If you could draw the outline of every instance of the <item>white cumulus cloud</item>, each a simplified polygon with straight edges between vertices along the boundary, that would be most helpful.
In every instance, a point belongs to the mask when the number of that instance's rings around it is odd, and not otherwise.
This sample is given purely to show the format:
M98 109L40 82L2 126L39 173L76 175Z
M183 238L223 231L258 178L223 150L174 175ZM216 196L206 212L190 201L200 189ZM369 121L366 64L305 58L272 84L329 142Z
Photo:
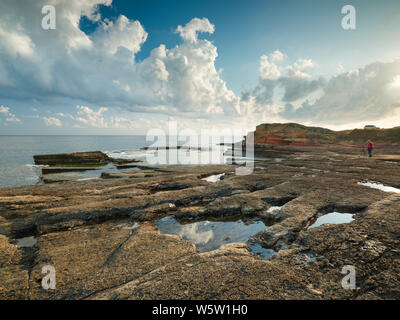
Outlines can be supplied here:
M62 123L60 119L52 117L43 117L44 123L45 121L46 126L52 126L61 127L62 125Z
M20 123L21 121L20 119L16 117L16 115L11 112L9 107L8 107L1 105L0 108L0 115L1 113L4 117L6 122L13 122Z
M289 105L283 115L287 118L300 121L312 121L316 123L326 124L330 123L339 124L351 123L369 120L376 121L382 118L397 114L400 107L400 87L393 85L397 75L400 73L400 60L388 63L372 63L362 68L340 73L330 78L324 87L322 96L313 103L305 101L300 108L294 109Z
M267 55L263 55L260 59L260 67L259 69L261 78L264 79L275 80L279 78L281 74L277 66L273 62L269 61L270 59Z
M116 53L120 48L124 48L128 50L133 54L135 54L140 50L142 45L146 40L148 35L142 26L139 21L131 21L126 16L120 15L115 23L106 19L101 23L101 27L97 29L93 36L93 41L98 48L107 52L112 55Z
M98 11L98 5L111 5L111 0L92 0L83 2L76 0L23 0L17 1L5 0L0 3L0 27L5 30L17 30L21 40L16 47L13 38L0 35L0 72L0 91L0 95L12 99L34 99L39 102L52 103L59 97L65 97L85 105L106 105L110 107L122 107L132 111L143 112L151 112L190 117L209 117L233 115L238 113L240 100L227 86L214 66L218 55L217 48L208 40L197 38L199 32L214 33L215 26L206 18L194 18L184 26L178 26L176 30L183 42L171 49L162 44L152 50L151 55L139 62L134 57L140 50L148 35L141 23L121 15L113 21L102 18ZM45 31L41 27L41 6L50 4L55 6L57 15L56 30ZM86 34L78 28L82 15L98 23L97 29L92 34ZM11 50L2 50L10 47L15 48Z
M274 52L270 54L270 58L272 62L279 62L284 60L284 55L281 51L277 50L275 51Z
M197 42L198 39L197 36L199 32L214 33L215 29L214 25L210 23L210 21L206 18L198 19L200 18L194 18L188 23L183 27L179 25L176 30L177 34L178 32L182 38L183 39L192 42Z

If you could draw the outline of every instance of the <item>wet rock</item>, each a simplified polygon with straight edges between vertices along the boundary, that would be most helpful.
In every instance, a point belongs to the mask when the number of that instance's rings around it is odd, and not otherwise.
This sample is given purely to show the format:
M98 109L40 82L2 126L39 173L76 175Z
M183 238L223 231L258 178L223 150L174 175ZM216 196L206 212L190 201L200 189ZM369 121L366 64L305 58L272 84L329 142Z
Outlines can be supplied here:
M48 165L52 166L63 165L103 165L108 163L109 159L107 155L99 151L95 151L93 152L86 152L68 153L54 154L34 155L34 160L36 165Z
M42 174L52 174L70 172L80 172L85 171L96 170L99 168L97 167L46 167L42 168Z
M102 172L100 177L103 179L116 179L131 178L132 176L133 175L128 173L112 172ZM143 177L142 175L141 177Z
M167 177L162 174L158 177L138 177L131 182L126 179L99 180L95 182L88 181L82 182L67 183L50 188L46 186L33 186L14 189L19 192L45 194L45 197L25 198L20 204L10 201L10 197L0 197L0 203L3 198L5 207L0 208L0 212L6 220L2 223L4 231L16 237L29 236L33 234L59 231L85 224L94 224L104 221L124 218L132 216L141 220L152 220L156 216L170 211L169 203L178 206L185 206L195 201L203 202L232 194L235 190L228 184L219 187L215 186L208 186L206 182L199 179L196 174L192 174L190 178L174 184L168 182L176 172L171 172ZM155 193L155 190L164 190L171 188L180 188L179 192L174 190ZM205 172L206 168L201 168L200 172ZM215 172L215 166L209 169ZM166 204L167 210L161 209ZM127 190L121 193L122 188ZM223 166L220 170L226 170ZM61 197L56 195L61 193Z
M118 169L119 166L125 167L126 166L132 166L130 165L136 166L137 163L143 162L142 160L134 159L126 159L110 158L112 163L116 164Z
M226 197L223 197L212 202L206 206L207 214L213 217L225 217L241 215L248 216L253 216L260 211L261 211L266 207L266 203L259 198L250 193L248 194L237 194Z
M377 181L390 186L400 188L400 164L329 153L285 155L286 161L264 160L256 164L259 169L248 176L237 176L233 166L209 166L148 169L142 176L133 170L115 178L0 189L0 298L13 299L213 299L333 299L400 298L400 271L399 230L400 195L357 185L361 181ZM245 243L231 244L207 253L197 253L194 244L179 237L160 234L153 226L157 220L169 215L183 222L240 217L271 220L267 228L255 236L255 244L278 251L269 261L263 260L251 252ZM352 213L356 219L349 224L325 225L310 229L310 225L321 216L334 211ZM54 265L57 272L57 290L47 292L41 288L41 268L45 265ZM346 265L354 265L357 272L357 290L343 290L341 268ZM36 236L37 242L32 248L15 246L17 238ZM224 174L225 179L212 184L202 180L205 176ZM314 169L321 170L318 177L310 177ZM281 208L265 213L274 206Z
M177 210L176 205L172 203L164 203L162 204L153 206L149 208L147 208L136 210L130 214L130 218L134 219L136 221L149 221L159 219L167 215L172 213Z

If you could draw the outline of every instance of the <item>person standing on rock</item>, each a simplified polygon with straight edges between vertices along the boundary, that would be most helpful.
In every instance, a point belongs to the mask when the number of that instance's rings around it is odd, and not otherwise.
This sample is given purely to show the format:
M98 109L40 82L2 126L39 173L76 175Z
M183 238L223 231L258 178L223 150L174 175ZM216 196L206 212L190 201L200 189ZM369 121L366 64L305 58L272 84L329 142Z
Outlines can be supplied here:
M372 157L372 151L374 147L374 146L373 142L370 140L368 140L367 148L369 157Z

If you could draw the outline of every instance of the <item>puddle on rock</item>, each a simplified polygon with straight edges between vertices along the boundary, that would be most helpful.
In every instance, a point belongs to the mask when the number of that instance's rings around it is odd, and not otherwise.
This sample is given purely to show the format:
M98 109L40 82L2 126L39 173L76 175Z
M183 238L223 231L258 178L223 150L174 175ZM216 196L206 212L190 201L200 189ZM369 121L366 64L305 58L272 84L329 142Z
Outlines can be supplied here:
M267 210L265 211L268 213L278 213L280 210L281 212L281 210L283 206L272 206Z
M246 243L250 237L261 231L266 229L267 227L261 220L245 222L241 220L231 221L214 221L208 220L186 224L180 223L173 217L169 216L156 222L158 229L165 234L172 234L181 236L185 240L192 241L196 246L198 252L206 252L215 250L221 247L221 245L236 242L241 242ZM249 248L257 254L268 249L260 248L251 244Z
M380 183L372 182L360 182L357 184L361 185L376 189L378 189L385 192L389 192L400 193L400 189L394 188L395 187L386 186Z
M37 243L37 239L33 236L29 236L31 237L19 238L21 239L16 239L16 245L20 246L21 247L32 247Z
M295 257L295 261L299 264L303 266L305 266L313 262L317 261L317 258L324 258L324 256L318 256L315 254L311 252L307 251L308 252L299 252Z
M208 176L208 177L202 179L202 180L210 182L215 183L221 180L221 177L225 175L225 173L223 173L221 174Z
M252 252L261 258L265 260L270 260L270 258L274 255L278 253L272 249L267 249L261 246L262 245L258 243L248 242L247 244L251 251Z
M342 224L349 223L355 220L354 217L353 219L354 214L346 213L333 212L322 216L317 219L308 229L310 229L318 227L325 224Z

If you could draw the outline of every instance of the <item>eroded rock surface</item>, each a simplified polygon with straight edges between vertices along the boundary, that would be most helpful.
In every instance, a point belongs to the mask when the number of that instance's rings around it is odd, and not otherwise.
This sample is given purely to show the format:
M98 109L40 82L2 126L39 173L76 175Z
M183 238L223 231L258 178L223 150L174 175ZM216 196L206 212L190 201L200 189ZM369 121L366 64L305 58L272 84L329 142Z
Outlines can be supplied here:
M400 299L400 194L386 192L360 185L361 181L379 182L385 185L400 188L400 163L363 158L359 156L343 156L329 152L321 154L294 153L279 161L272 159L255 162L254 172L247 176L235 175L236 166L210 166L144 169L145 174L140 175L137 171L125 171L119 176L108 179L0 189L0 298L5 299L364 299L371 298ZM252 237L252 241L277 252L270 260L263 260L251 251L245 243L232 243L210 252L198 253L194 244L177 236L160 233L154 222L169 215L187 223L212 219L230 219L235 218L262 219L268 227ZM312 229L308 227L318 218L333 211L354 214L354 221L346 224L326 224ZM347 265L355 266L357 279L355 291L342 289L342 268ZM42 289L42 268L46 265L53 265L56 271L56 290ZM33 236L38 241L31 247L21 247L16 239ZM223 173L225 179L212 183L201 179Z

